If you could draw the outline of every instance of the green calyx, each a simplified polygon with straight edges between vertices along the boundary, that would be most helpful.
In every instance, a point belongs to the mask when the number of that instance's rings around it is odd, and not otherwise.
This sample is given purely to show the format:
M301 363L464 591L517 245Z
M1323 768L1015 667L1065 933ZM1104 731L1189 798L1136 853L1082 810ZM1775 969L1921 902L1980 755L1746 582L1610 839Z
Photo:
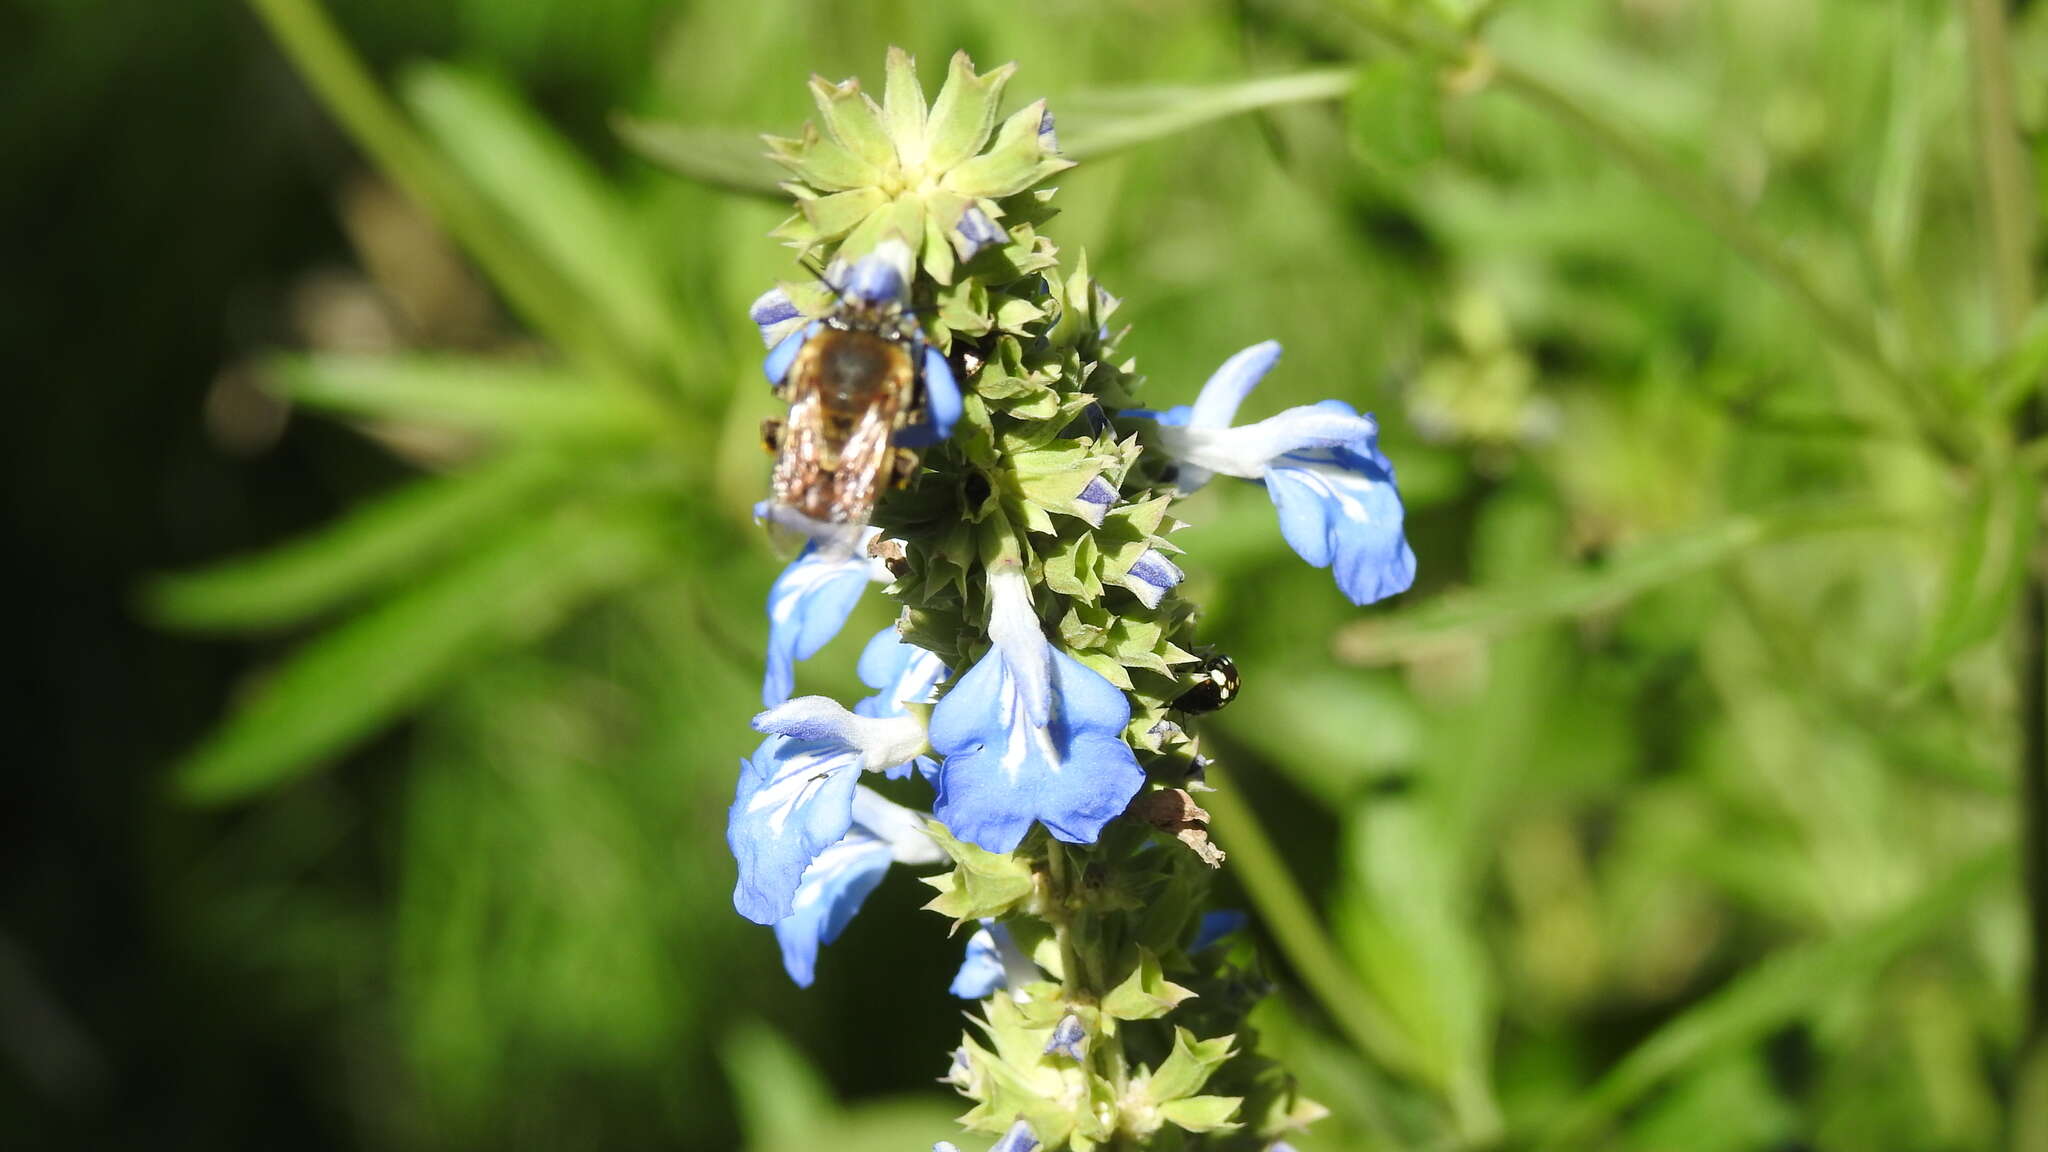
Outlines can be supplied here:
M954 55L937 98L927 107L913 59L901 49L890 49L884 97L879 105L852 79L835 83L814 76L810 86L824 130L810 124L798 138L766 137L771 157L794 177L783 185L797 200L799 211L776 232L807 256L833 244L839 257L858 259L888 235L902 237L936 284L953 284L959 262L969 260L985 247L966 218L972 208L997 227L1011 216L1028 221L1037 202L1031 191L1073 163L1060 157L1046 131L1043 101L1023 108L997 126L997 110L1014 64L978 74L965 52ZM1030 256L1028 237L1020 258Z

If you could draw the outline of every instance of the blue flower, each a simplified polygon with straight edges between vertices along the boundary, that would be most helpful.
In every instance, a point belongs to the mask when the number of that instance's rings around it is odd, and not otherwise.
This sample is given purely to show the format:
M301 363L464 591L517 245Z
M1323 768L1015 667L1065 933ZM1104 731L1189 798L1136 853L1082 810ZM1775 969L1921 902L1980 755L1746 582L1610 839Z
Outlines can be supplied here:
M1028 1123L1020 1120L1015 1123L997 1142L990 1147L989 1152L1037 1152L1041 1147ZM933 1152L959 1152L957 1146L946 1140L933 1144Z
M1282 532L1289 545L1313 566L1332 568L1340 589L1355 603L1365 605L1408 589L1415 575L1415 558L1403 534L1403 511L1390 462L1379 449L1377 422L1339 400L1292 408L1262 421L1234 428L1230 425L1241 402L1279 359L1280 345L1268 341L1233 355L1206 383L1194 405L1151 415L1159 422L1158 445L1179 463L1178 485L1185 495L1218 473L1263 481L1278 511Z
M1107 512L1117 499L1118 491L1115 485L1098 475L1090 479L1075 499L1070 510L1094 527L1100 527ZM1097 411L1092 406L1090 411Z
M1087 1034L1079 1018L1069 1013L1058 1022L1044 1049L1046 1054L1057 1054L1077 1062L1085 1058Z
M1039 974L1033 962L1024 954L1007 927L993 920L984 920L967 942L963 962L949 988L950 994L962 999L978 1000L986 998L999 990L1022 987L1039 979Z
M815 521L788 508L763 502L755 508L756 518L790 527L810 537L804 548L776 579L769 592L767 610L770 624L763 689L763 705L770 708L788 699L794 691L796 662L812 657L837 635L870 582L888 583L892 577L882 562L867 556L867 546L880 532Z
M1134 593L1147 608L1157 608L1166 593L1184 580L1184 573L1164 555L1155 549L1147 549L1133 562L1128 570L1115 581Z
M864 648L857 667L859 678L876 693L858 702L853 709L856 715L878 718L907 715L906 704L930 704L937 684L949 675L949 670L937 656L902 640L893 626L879 631ZM928 757L919 757L914 762L916 769L929 779L935 775L937 764ZM907 776L913 765L905 764L886 770L891 779Z
M1146 780L1122 734L1131 714L1127 698L1113 684L1048 643L1033 608L1028 581L1015 560L989 567L991 649L950 689L931 714L931 744L943 757L934 812L954 836L1001 855L1013 851L1036 820L1055 837L1070 843L1093 843L1106 823L1121 813Z
M1248 917L1243 911L1226 909L1208 912L1202 916L1195 936L1188 948L1189 953L1198 953L1243 929L1248 922Z
M962 213L959 222L954 226L953 247L962 262L970 260L986 246L1008 242L1009 233L996 223L978 206L970 204Z
M908 284L912 257L908 246L892 237L849 267L837 261L824 274L825 283L837 293L843 306L865 309L893 309L897 315L909 316ZM915 448L945 440L962 414L963 404L959 386L943 353L928 343L914 320L908 322L913 356L924 391L924 421L901 429L894 438L897 444ZM780 387L805 343L826 325L827 319L806 319L779 286L756 299L749 311L770 350L762 365L770 384Z
M860 771L884 771L910 761L926 751L925 727L914 717L872 718L855 716L829 699L814 696L795 699L755 716L753 726L769 736L744 763L728 822L728 843L739 868L733 901L738 912L757 923L772 924L790 915L805 871L829 848L846 836L854 821L855 782Z
M801 988L811 986L817 954L821 946L833 942L883 878L891 862L916 864L940 862L945 855L924 829L920 816L863 787L855 786L851 802L851 826L845 835L818 855L804 871L789 914L774 924L786 971Z

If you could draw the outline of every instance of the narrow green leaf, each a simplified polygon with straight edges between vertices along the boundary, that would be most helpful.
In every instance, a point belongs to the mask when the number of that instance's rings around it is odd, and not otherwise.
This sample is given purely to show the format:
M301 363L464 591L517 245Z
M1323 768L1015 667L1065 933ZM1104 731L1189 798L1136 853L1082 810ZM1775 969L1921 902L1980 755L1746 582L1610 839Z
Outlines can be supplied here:
M198 572L161 578L144 592L148 615L162 623L188 629L253 629L295 623L391 585L442 554L461 540L477 538L513 516L528 515L561 478L567 462L547 453L508 453L466 470L417 481L359 506L343 519L310 536L252 556L235 559Z
M505 88L450 67L431 66L412 71L402 85L403 95L431 136L465 174L587 303L590 320L620 334L644 361L666 362L673 353L675 330L665 289L622 204L576 151Z
M2014 469L2002 474L1981 477L1943 577L1943 593L1916 666L1916 680L1923 682L1939 674L1957 656L1995 635L2009 615L2010 607L2024 577L2038 527L2038 483L2025 469Z
M779 188L784 173L763 152L759 138L745 132L636 119L622 116L613 119L613 128L629 147L646 159L678 175L715 188L785 204L789 196Z
M747 1019L736 1026L721 1047L720 1054L734 1097L748 1149L792 1149L806 1147L821 1133L829 1131L838 1120L839 1109L828 1084L812 1064L789 1041L764 1024Z
M624 393L594 388L560 367L546 364L456 357L410 356L392 357L327 355L280 357L269 362L285 395L300 403L344 415L434 426L504 438L607 439L643 437L653 425L652 413Z
M540 637L589 600L639 578L659 556L658 528L648 517L563 510L519 524L467 557L300 647L177 767L176 786L185 799L200 803L226 803L290 780L418 705L444 681L475 658Z
M1062 154L1075 161L1105 155L1243 113L1289 104L1337 99L1350 93L1357 73L1350 69L1329 69L1208 86L1161 86L1077 95L1058 105Z
M1996 881L2011 874L2014 853L2002 845L1968 861L1896 909L1834 937L1789 949L1763 961L1706 1001L1668 1023L1630 1053L1546 1131L1540 1149L1588 1148L1604 1124L1669 1077L1740 1045L1751 1043L1786 1023L1810 1015L1873 978L1891 961L1949 926Z
M1415 608L1358 622L1338 635L1335 648L1340 659L1359 664L1393 663L1445 647L1486 640L1546 621L1611 610L1652 589L1720 565L1749 550L1792 536L1884 526L1888 521L1872 513L1786 514L1775 516L1741 516L1658 539L1638 542L1604 564L1519 580L1510 586L1476 588L1437 596Z

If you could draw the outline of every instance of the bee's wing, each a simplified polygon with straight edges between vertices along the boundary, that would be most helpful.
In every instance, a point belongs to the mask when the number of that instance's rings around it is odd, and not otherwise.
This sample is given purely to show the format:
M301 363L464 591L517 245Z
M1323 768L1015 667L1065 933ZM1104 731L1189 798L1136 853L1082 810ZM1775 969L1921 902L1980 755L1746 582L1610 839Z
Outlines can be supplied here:
M830 455L829 432L825 425L823 405L815 393L800 388L793 397L784 427L781 449L773 472L772 483L776 501L817 520L834 519L829 513L834 476L823 465Z
M904 400L901 389L888 389L871 404L841 450L839 467L834 477L832 500L832 519L864 524L870 518L892 461L891 441Z

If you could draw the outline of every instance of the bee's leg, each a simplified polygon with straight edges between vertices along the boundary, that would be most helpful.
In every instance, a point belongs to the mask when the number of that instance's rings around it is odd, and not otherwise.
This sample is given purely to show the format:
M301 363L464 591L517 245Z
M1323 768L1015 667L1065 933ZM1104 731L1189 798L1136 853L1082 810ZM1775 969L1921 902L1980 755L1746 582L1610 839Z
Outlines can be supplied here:
M900 489L906 487L915 475L919 464L919 455L909 448L898 447L893 450L893 462L891 476L891 482L893 486Z
M761 427L761 442L764 450L771 454L779 453L783 442L784 425L781 420L771 418L763 421Z

